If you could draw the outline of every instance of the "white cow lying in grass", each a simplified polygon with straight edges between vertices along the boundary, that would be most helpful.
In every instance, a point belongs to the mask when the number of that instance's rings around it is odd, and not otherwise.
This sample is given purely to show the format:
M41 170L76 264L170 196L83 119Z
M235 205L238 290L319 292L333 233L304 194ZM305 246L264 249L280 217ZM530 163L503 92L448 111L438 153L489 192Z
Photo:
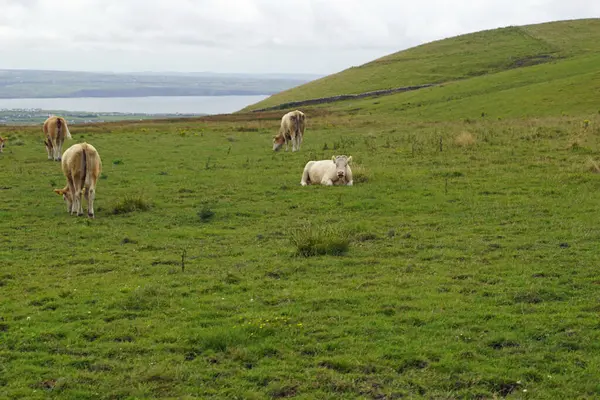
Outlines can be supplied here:
M330 160L309 161L306 165L302 174L301 185L306 186L307 184L338 185L344 185L353 186L353 178L351 169L349 165L352 159L352 156L348 157L344 155L334 156Z
M85 194L85 197L88 201L88 216L94 219L94 210L93 205L95 197L95 189L98 176L100 175L102 166L100 157L97 151L92 145L85 143L80 143L72 146L67 149L62 156L62 169L64 174L67 179L67 186L63 189L54 189L54 192L62 196L67 205L67 211L72 214L77 213L78 216L83 215L82 194Z

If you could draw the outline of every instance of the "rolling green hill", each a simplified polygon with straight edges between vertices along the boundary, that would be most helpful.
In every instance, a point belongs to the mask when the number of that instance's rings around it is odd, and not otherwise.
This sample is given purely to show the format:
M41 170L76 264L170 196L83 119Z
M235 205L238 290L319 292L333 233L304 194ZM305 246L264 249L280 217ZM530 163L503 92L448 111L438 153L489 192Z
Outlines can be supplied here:
M247 107L245 111L268 107L288 102L346 94L353 94L376 90L430 83L440 83L469 80L481 76L488 76L507 71L539 64L549 64L558 66L570 60L575 69L578 61L587 62L590 56L600 53L600 19L586 19L554 22L526 26L501 28L463 35L429 43L383 57L358 67L353 67L339 73L325 77L274 95L254 105ZM588 64L590 74L596 70L592 64ZM481 86L480 91L486 92L486 88ZM547 72L554 77L553 72Z

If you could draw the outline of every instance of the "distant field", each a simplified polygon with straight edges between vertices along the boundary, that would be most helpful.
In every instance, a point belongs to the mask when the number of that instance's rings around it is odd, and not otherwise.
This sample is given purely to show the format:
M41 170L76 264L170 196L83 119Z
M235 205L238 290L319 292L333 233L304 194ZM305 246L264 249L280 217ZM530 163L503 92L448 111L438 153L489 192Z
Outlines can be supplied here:
M256 95L271 94L297 86L310 80L310 76L300 75L246 75L206 73L188 74L132 73L128 74L98 73L71 71L15 70L0 70L0 98L70 98L93 97L130 97L153 96L212 96L235 95Z
M136 121L165 118L188 118L195 115L187 114L173 115L122 113L105 113L79 112L60 110L0 110L0 125L9 125L13 126L20 125L41 125L47 119L49 115L60 115L67 119L68 123L73 124L81 124L105 122L125 121L130 120Z

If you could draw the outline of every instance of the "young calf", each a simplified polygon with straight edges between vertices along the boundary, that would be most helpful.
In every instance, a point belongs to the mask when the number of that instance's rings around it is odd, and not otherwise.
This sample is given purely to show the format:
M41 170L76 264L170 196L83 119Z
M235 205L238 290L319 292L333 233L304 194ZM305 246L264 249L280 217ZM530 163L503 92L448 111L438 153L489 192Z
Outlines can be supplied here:
M344 155L339 156L333 156L331 160L309 161L306 165L302 174L301 185L305 186L312 183L326 185L342 185L353 186L353 178L351 169L349 165L352 159L352 156L348 157Z
M94 219L94 210L93 205L95 197L95 192L96 182L101 172L102 165L100 157L97 151L92 145L85 143L80 143L72 146L65 151L62 157L62 169L64 174L67 179L67 185L62 189L54 189L54 192L62 196L67 205L67 211L72 215L76 212L78 216L83 215L82 194L84 194L88 202L88 216Z
M4 145L5 147L5 142L8 140L5 138L0 137L0 153L4 152L3 151Z
M62 148L65 138L72 139L66 120L63 117L51 116L43 123L44 140L49 160L60 161L61 159Z

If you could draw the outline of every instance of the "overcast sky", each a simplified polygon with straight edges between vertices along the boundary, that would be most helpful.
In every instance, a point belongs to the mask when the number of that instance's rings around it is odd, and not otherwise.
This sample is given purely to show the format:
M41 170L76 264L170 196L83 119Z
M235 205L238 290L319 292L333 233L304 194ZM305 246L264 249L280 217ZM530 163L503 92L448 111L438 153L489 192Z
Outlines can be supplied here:
M511 25L518 25L566 19L600 17L600 0L265 0L0 0L0 69L13 68L128 72L133 71L197 71L268 73L283 72L329 74L417 44L465 33Z

